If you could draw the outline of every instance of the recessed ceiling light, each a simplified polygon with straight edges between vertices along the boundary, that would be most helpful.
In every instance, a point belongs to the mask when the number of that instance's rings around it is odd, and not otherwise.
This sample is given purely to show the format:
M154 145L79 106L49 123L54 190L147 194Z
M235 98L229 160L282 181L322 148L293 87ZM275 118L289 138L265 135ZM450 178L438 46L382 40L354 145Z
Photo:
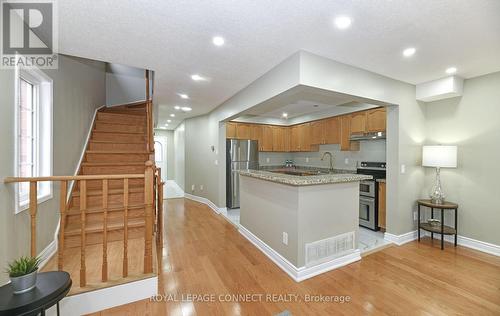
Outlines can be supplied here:
M179 110L181 107L177 105L173 107L175 108L173 109Z
M404 49L403 54L403 56L407 57L411 57L412 56L415 54L416 50L414 47L411 47Z
M170 117L175 117L175 114L171 113L173 114L170 114Z
M334 22L337 28L341 29L345 29L349 27L350 26L352 22L351 18L350 18L346 16L340 16L336 18L335 18Z
M191 111L193 109L190 107L182 107L181 110L187 112Z
M284 112L283 114L282 112L282 117L285 118L289 117L288 116L288 113Z
M166 121L169 123L172 121L169 119Z
M168 124L163 125L166 127L170 125Z
M225 41L223 37L219 36L214 36L216 37L213 37L212 41L214 45L219 46L220 46L224 45Z
M453 74L457 72L457 68L455 67L450 67L446 69L446 73L449 74Z
M189 99L189 96L186 94L179 93L178 95L183 99Z
M206 79L198 74L194 74L191 76L192 80L197 81L202 81L206 80Z

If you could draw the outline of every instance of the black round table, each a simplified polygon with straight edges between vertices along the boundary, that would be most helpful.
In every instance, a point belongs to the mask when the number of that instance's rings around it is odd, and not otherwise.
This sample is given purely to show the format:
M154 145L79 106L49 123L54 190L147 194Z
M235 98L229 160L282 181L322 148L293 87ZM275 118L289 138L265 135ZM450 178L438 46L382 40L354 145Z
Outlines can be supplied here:
M36 287L32 290L28 292L20 294L13 294L13 290L10 283L0 287L0 316L7 315L45 315L45 310L57 304L57 315L59 315L59 301L65 297L71 288L72 282L70 276L67 272L58 271L56 272L48 272L38 273Z

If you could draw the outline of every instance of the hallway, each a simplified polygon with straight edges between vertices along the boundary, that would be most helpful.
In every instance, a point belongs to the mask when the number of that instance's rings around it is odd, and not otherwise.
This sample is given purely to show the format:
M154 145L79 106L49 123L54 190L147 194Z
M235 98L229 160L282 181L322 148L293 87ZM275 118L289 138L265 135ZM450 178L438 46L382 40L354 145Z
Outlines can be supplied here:
M272 315L288 310L293 315L330 315L337 314L350 315L373 314L396 315L421 314L446 315L459 314L491 315L500 313L500 259L496 257L462 247L448 247L443 251L439 251L439 241L424 239L420 244L412 242L400 247L392 246L364 257L360 261L302 282L296 283L250 243L240 235L233 225L220 216L216 215L205 205L185 199L168 199L166 203L165 227L166 231L159 290L164 302L140 301L98 313L96 315ZM319 300L336 298L345 302L303 302L309 295ZM232 301L231 294L256 294L249 297L237 297L240 302ZM245 299L255 302L241 302ZM277 294L271 298L267 294Z

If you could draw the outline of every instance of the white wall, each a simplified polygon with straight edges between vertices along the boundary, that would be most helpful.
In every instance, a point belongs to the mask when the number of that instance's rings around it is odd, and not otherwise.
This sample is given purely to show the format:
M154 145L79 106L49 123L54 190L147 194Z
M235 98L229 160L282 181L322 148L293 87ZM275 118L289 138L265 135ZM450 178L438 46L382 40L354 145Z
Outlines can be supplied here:
M178 184L180 188L185 189L185 173L189 171L185 167L185 124L181 123L174 131L174 140L173 144L174 148L174 181Z
M498 181L500 173L500 71L491 74L466 80L462 97L433 102L425 104L426 116L427 144L452 144L458 146L458 169L442 169L441 175L443 188L449 200L459 203L459 234L471 238L500 245L500 186ZM423 193L427 194L434 182L435 171L430 168L426 168L425 189Z
M73 175L78 164L95 109L105 104L105 63L63 55L59 55L59 69L43 71L53 79L53 175ZM16 133L14 124L15 92L14 84L15 76L13 70L0 70L0 106L1 110L0 121L0 141L2 150L0 150L0 271L4 270L7 262L22 255L29 255L30 243L30 228L29 211L24 211L14 216L14 184L3 184L3 178L14 175L14 142ZM38 208L37 225L37 252L39 253L52 242L59 218L59 184L55 183L53 198L40 204ZM6 280L6 274L2 272L0 276L0 285Z
M113 105L118 105L140 101L146 100L146 91L145 70L133 67L117 64L106 64L106 105L110 106Z

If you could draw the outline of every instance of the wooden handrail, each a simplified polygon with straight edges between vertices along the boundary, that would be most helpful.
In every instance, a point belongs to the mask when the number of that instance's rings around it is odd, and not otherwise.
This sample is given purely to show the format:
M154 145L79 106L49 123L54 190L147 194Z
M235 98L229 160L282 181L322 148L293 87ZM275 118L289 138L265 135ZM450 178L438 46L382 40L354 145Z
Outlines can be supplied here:
M60 271L64 268L64 237L67 212L70 205L67 199L68 185L70 181L79 181L80 241L80 287L85 287L87 283L86 257L87 235L87 215L89 211L88 204L88 180L98 180L102 182L103 235L102 272L102 282L108 281L108 221L109 212L124 209L123 219L124 223L123 264L123 278L128 276L128 230L129 211L139 207L144 208L145 229L144 252L144 274L153 273L153 255L152 242L154 233L161 231L161 215L162 201L160 197L163 193L160 169L156 173L153 161L146 161L144 174L96 175L29 177L8 177L4 179L4 183L30 182L30 198L29 205L31 233L31 246L30 253L33 257L37 255L36 246L37 200L37 190L38 182L47 181L60 182L60 192L59 211L60 215L59 226L57 266ZM123 206L110 207L109 191L109 180L123 180ZM144 203L130 205L130 179L144 179Z
M35 177L8 177L4 178L4 183L30 182L56 181L70 181L77 180L75 181L84 180L102 180L106 179L110 180L117 179L138 179L146 177L144 174L120 174L118 175L88 175L66 176L57 176Z

